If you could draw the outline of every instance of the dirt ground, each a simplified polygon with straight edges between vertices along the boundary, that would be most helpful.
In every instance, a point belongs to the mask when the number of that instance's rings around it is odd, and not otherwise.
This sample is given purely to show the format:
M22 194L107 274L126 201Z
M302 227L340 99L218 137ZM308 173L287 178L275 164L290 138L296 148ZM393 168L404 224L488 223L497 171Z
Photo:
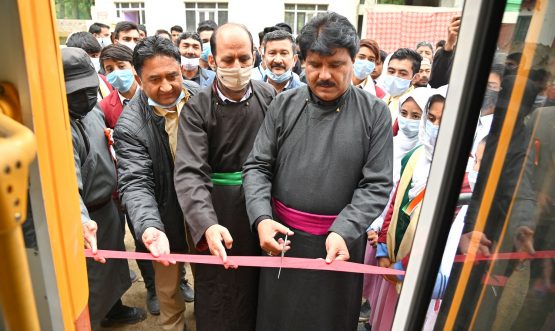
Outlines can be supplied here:
M138 267L134 260L130 260L129 263L130 268L137 274L138 278L132 285L122 298L123 303L128 306L140 307L147 311L147 319L137 324L113 328L101 328L97 330L105 331L111 330L124 331L152 331L161 329L158 323L158 316L154 316L148 313L146 306L146 289ZM194 303L186 303L186 307L185 316L187 331L196 331L196 326L194 318ZM128 251L134 251L134 246L133 239L126 226L125 244ZM186 277L191 285L195 284L190 267L187 263L186 268Z

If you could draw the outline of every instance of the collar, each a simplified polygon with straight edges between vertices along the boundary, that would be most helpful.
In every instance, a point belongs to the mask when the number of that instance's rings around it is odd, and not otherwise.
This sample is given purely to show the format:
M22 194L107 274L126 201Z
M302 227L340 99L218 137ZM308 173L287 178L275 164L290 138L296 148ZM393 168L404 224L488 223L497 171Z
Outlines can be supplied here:
M217 83L215 80L214 85L215 83L215 88L220 99L225 103L239 103L244 101L250 97L252 93L252 88L250 82L249 83L248 88L244 95L241 99L240 101L235 101L226 97L220 90L217 85Z
M190 97L190 95L187 89L183 88L183 92L185 93L185 97L176 105L176 111L169 110L155 106L150 106L154 111L155 114L159 116L164 117L168 115L172 115L177 113L178 116L181 111L181 110Z
M120 92L116 90L118 94L121 104L123 105L123 101L126 99ZM135 93L131 99L128 99L129 101L137 94L140 89L140 86L137 86Z

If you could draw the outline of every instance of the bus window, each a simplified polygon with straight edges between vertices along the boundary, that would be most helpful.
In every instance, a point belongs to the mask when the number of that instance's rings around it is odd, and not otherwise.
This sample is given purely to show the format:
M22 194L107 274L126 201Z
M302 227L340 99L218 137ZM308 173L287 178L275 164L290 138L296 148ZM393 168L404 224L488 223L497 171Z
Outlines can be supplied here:
M489 74L462 190L472 192L469 200L461 193L460 205L453 222L436 285L439 291L435 291L427 313L425 329L522 330L555 330L555 274L554 269L555 253L555 58L554 41L555 1L523 1L518 11L517 23L514 31L501 31ZM514 15L510 9L514 4L509 0L505 15Z

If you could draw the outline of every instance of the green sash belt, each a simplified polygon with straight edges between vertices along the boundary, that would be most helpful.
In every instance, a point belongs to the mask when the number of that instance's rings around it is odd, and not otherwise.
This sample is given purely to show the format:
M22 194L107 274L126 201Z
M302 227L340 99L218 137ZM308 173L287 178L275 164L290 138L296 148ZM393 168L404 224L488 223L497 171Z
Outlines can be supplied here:
M211 177L214 185L227 186L237 186L242 185L242 172L232 172L228 173L213 173Z

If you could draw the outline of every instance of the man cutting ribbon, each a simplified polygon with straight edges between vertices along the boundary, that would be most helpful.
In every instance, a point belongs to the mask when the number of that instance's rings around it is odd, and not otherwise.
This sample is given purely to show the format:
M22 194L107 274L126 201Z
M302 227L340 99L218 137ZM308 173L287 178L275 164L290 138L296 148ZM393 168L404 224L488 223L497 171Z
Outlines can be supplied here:
M227 255L260 255L260 248L256 237L250 230L242 187L241 168L249 153L268 106L275 94L272 87L262 82L250 80L254 59L251 35L243 25L228 23L218 28L211 38L212 53L209 57L209 62L216 66L216 79L212 85L205 88L186 105L185 111L180 115L176 158L175 183L177 194L197 253L217 255L221 258L228 269ZM195 272L195 313L197 330L254 330L255 326L259 271L255 268L240 268L236 270L225 270L220 266L197 264Z
M302 58L306 59L306 74L308 85L278 95L271 104L243 170L244 188L249 218L259 237L262 249L276 255L283 252L281 236L288 235L291 241L285 248L289 257L324 258L329 264L338 259L362 263L368 224L379 215L387 202L392 183L392 141L391 118L387 106L380 100L368 93L351 85L353 66L359 43L355 29L345 17L331 12L318 15L302 29L299 39ZM357 326L362 288L362 275L287 269L281 271L280 279L276 279L276 270L266 268L261 270L257 323L257 330L354 330Z

